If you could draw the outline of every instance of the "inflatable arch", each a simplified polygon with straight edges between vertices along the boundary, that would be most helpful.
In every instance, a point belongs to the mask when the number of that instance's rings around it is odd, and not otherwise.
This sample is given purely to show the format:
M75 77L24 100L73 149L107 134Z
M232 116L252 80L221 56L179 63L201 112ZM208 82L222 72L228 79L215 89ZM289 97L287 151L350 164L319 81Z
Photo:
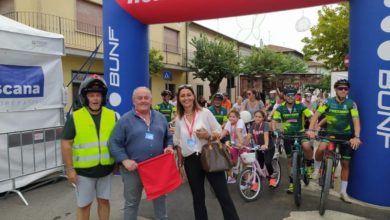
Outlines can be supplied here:
M352 87L350 96L357 102L361 116L362 128L361 138L364 143L354 156L352 163L348 193L353 197L366 202L383 206L390 206L390 78L390 0L352 0L350 4L350 52L349 77ZM139 86L147 86L149 81L148 76L148 24L197 20L283 10L328 4L340 2L340 0L211 0L204 1L196 0L105 0L103 4L104 52L104 65L105 79L109 85L109 106L121 115L132 108L131 97L133 89Z

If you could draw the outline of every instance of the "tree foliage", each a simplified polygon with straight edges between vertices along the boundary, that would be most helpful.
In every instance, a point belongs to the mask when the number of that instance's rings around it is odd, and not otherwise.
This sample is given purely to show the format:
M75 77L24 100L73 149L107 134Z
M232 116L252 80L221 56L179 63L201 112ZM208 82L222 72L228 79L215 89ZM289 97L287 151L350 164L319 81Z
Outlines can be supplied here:
M306 37L301 41L306 44L303 49L306 60L314 56L317 60L322 61L328 69L335 70L343 70L345 69L343 61L345 56L348 54L349 44L349 3L341 3L335 8L329 6L325 6L318 12L319 16L318 24L311 28L311 38Z
M159 50L152 48L149 52L149 71L150 75L156 74L160 72L164 66L163 61L163 57L160 52Z
M321 79L320 83L319 88L323 90L321 91L330 91L331 87L331 75L323 75L323 77Z
M242 63L241 72L250 75L260 75L264 73L271 74L279 74L287 72L292 73L306 73L307 71L306 66L303 60L298 58L291 55L286 55L281 53L277 53L269 49L265 48L262 49L258 48L252 48L251 54L248 56L242 58Z
M191 68L195 70L194 78L199 78L203 80L208 80L210 88L211 94L218 92L219 86L223 78L229 78L235 76L239 73L239 65L240 61L238 52L237 47L234 43L230 42L223 41L222 39L218 39L211 41L205 35L200 35L199 39L196 37L192 38L190 44L195 47L196 51L194 52L194 56L191 60Z

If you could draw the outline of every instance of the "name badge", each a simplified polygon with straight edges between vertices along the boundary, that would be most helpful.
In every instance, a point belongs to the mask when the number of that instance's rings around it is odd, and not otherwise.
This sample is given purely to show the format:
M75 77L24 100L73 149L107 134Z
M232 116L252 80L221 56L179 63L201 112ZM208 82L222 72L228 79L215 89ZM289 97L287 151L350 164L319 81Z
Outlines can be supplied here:
M191 146L192 147L196 145L196 141L193 139L187 139L187 145Z
M152 133L148 132L146 132L145 135L145 139L152 140L154 139L154 135Z

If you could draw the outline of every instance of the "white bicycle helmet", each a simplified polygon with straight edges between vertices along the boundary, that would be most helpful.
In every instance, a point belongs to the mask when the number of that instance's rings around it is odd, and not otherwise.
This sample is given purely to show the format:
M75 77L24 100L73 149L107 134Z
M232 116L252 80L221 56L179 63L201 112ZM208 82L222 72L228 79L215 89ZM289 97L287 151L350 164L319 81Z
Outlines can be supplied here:
M251 122L252 120L252 116L250 112L248 111L241 111L240 113L240 117L244 122L245 123Z

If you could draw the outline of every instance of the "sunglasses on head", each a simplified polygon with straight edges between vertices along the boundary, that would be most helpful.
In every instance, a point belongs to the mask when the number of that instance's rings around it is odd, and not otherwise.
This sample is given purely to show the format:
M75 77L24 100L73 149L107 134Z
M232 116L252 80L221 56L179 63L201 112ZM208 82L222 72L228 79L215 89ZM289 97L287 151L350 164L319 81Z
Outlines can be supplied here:
M188 88L192 88L192 85L190 84L185 84L181 85L177 88L179 89Z
M337 90L339 90L342 91L340 90L349 91L349 88L347 87L337 87Z

